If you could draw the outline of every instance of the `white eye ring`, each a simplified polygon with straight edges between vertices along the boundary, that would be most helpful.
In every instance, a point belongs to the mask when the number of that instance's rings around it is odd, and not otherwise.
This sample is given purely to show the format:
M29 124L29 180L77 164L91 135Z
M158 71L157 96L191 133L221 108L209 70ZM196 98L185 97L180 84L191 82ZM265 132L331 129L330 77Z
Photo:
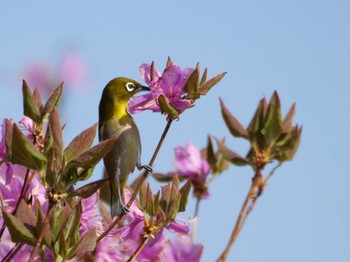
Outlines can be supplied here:
M129 82L127 83L126 83L125 87L128 92L133 92L135 88L136 87L134 83L130 82Z

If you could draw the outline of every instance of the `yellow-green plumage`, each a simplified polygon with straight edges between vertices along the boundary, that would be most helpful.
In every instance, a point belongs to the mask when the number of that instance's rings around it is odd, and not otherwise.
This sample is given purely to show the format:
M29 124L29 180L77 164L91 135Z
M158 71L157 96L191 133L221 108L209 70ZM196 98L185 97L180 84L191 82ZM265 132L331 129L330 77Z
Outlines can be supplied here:
M133 119L127 111L127 106L128 102L133 95L143 90L148 90L148 88L144 87L132 79L124 78L115 78L108 83L103 92L99 106L99 141L113 138L117 141L111 151L104 157L104 165L109 178L111 201L111 212L112 216L121 215L127 211L120 196L122 196L122 190L129 174L133 172L136 166L140 168L141 143L138 129Z

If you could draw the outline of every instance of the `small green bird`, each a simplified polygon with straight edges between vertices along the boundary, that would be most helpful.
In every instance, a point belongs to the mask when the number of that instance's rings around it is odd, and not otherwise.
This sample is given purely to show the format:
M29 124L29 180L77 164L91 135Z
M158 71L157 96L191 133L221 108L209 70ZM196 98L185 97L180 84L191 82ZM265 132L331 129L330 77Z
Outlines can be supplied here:
M149 88L142 85L132 79L119 77L110 81L104 89L99 106L99 141L115 138L116 142L110 152L103 159L106 172L109 178L109 182L111 199L111 216L118 216L126 213L129 211L123 203L122 194L123 196L123 188L127 179L128 175L134 171L136 165L137 169L145 168L140 164L141 148L141 144L139 131L133 119L127 110L128 101L137 93L141 91L149 91Z

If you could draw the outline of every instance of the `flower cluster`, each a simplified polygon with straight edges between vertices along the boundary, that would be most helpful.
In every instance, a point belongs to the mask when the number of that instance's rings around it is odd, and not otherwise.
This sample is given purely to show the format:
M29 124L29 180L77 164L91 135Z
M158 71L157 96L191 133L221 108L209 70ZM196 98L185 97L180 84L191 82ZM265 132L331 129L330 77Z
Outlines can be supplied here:
M240 166L248 165L252 167L255 173L252 183L227 247L217 261L225 261L231 247L267 182L277 168L287 160L292 160L300 142L302 129L297 125L293 126L292 121L295 111L294 104L282 121L280 101L276 91L268 104L266 99L261 100L255 114L248 127L244 128L228 110L221 99L222 116L231 134L248 140L252 146L244 158L226 146L225 140L216 139L217 151L213 150L212 137L208 136L208 146L201 150L190 143L175 148L175 170L166 174L152 173L156 179L170 182L162 187L154 194L149 183L143 183L149 173L148 169L141 175L137 185L124 188L124 197L128 202L129 213L116 217L111 217L100 198L99 190L108 179L100 179L76 189L77 183L89 179L92 175L95 167L115 145L115 139L105 140L93 146L97 124L83 131L64 148L61 123L57 106L61 98L62 84L57 87L43 104L41 93L36 87L33 92L23 80L23 105L25 117L17 124L8 119L3 120L0 145L0 204L2 211L0 215L0 260L5 261L99 261L192 261L200 261L203 250L203 245L194 243L195 223L191 224L192 232L188 221L179 218L178 213L185 212L189 193L192 189L197 202L194 218L198 216L199 201L209 197L208 187L211 181L224 171L230 163ZM194 105L195 101L205 94L225 76L224 72L207 81L207 70L200 76L200 67L182 69L169 59L162 73L155 69L154 64L142 64L140 68L141 76L150 87L151 93L137 97L129 103L128 110L132 113L149 110L167 115L167 125L149 165L152 166L172 121L186 110ZM74 69L79 68L79 62L74 57L62 64L62 73L74 79ZM275 161L279 162L267 177L263 176L264 167ZM180 181L185 181L180 188Z
M164 97L168 103L175 109L179 111L184 111L192 105L193 101L184 97L186 93L184 89L184 85L194 70L193 68L182 69L178 66L172 63L170 63L164 70L161 75L158 70L154 69L152 71L152 65L148 64L142 64L140 67L140 71L142 79L150 86L151 93L137 97L129 103L128 108L131 113L137 113L146 110L151 110L155 112L160 112L161 110L159 102L158 103L160 97Z
M73 257L68 261L80 261L85 258L89 257L97 261L124 261L131 256L142 240L142 234L145 224L145 213L139 208L137 203L134 201L128 214L124 217L123 222L124 226L119 227L113 230L104 238L97 242L94 252L82 249ZM191 254L193 261L199 261L203 247L199 244L194 244L188 234L189 230L188 225L182 225L174 221L158 233L155 238L150 240L138 256L138 261L179 261ZM18 200L21 193L26 175L29 169L19 165L15 165L9 162L5 162L7 157L5 138L6 140L6 127L4 121L2 128L2 139L0 143L0 156L3 163L0 167L0 178L1 200L3 210L16 216L16 212L21 212L17 205ZM96 236L106 229L106 221L110 220L109 214L102 215L99 208L100 202L98 191L89 197L81 200L81 213L79 221L79 237L83 239L90 235L93 231ZM25 193L24 199L31 208L34 213L38 204L42 207L42 212L47 212L48 206L48 201L46 190L41 181L38 172L30 171L29 176L30 182ZM1 235L0 258L3 259L13 250L16 245L11 239L7 226ZM27 138L33 141L33 121L26 117L19 122L23 132ZM13 258L19 261L27 261L33 249L32 245L24 244ZM54 261L55 257L52 250L45 247L41 253L35 256L35 260L38 261L43 257L47 261ZM131 195L126 189L126 198L130 199ZM5 225L3 217L1 215L0 220L1 225ZM170 237L171 234L175 234L175 237Z
M23 198L34 211L38 203L40 204L44 211L47 211L48 202L46 198L46 191L43 185L41 184L39 174L34 171L29 171L25 167L7 162L7 152L5 140L6 130L6 121L10 120L4 120L2 124L2 130L1 132L2 136L0 144L0 156L1 160L0 171L0 181L1 203L2 210L11 213L15 213L19 208L19 197L22 191L25 178L29 181L27 189L24 193ZM4 227L4 221L3 212L1 212L0 219L0 224L1 228L0 233L1 242L0 249L0 258L3 259L11 250L16 245L11 240L9 229ZM28 117L24 117L19 123L23 131L27 138L33 141L33 137L32 133L33 129L33 122ZM17 254L16 257L21 258L21 261L28 261L32 247L28 245L24 245ZM45 254L49 256L50 252Z
M27 64L24 68L21 73L21 77L27 80L30 85L38 87L43 92L48 96L53 90L54 84L60 81L64 81L65 85L71 88L77 88L83 86L87 83L88 75L88 71L86 63L84 59L79 53L70 51L63 55L60 62L54 70L48 64L44 62L32 62Z
M207 72L206 68L200 80L200 69L198 63L196 68L188 68L182 69L172 62L170 58L168 58L167 64L162 74L157 70L155 69L154 62L151 64L142 64L139 69L143 80L150 86L151 93L139 96L129 102L128 109L131 113L137 113L146 110L150 110L164 114L170 119L177 119L181 113L187 109L193 106L196 100L207 93L207 92L223 78L226 72L220 74L207 81Z

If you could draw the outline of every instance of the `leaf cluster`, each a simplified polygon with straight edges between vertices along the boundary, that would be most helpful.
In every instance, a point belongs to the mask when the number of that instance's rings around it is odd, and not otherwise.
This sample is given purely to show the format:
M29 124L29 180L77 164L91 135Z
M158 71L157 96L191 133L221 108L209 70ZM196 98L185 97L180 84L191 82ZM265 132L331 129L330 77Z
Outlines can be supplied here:
M23 98L24 114L33 121L33 127L32 134L26 136L17 125L8 120L4 123L6 127L5 140L7 152L6 161L26 167L30 170L38 171L42 183L46 189L49 209L46 215L37 200L35 213L30 206L22 199L15 213L9 213L2 209L5 224L9 230L13 242L35 245L42 243L53 251L56 257L67 259L71 258L81 250L89 251L94 249L96 244L96 236L95 231L89 231L80 237L79 230L81 215L81 203L75 197L88 197L98 190L104 183L106 179L94 182L78 189L74 189L75 183L88 179L91 175L96 165L110 150L114 144L115 140L106 140L92 147L93 140L96 134L96 124L85 130L72 140L65 149L63 145L62 133L63 127L60 122L59 112L57 107L62 93L62 83L57 87L50 96L45 104L42 103L41 94L37 88L32 92L25 81L23 81ZM23 185L24 189L29 185Z
M154 236L160 229L165 227L175 220L178 212L184 212L187 204L188 198L189 193L191 188L191 184L189 180L179 189L179 180L176 175L172 180L172 182L164 186L155 195L153 194L149 184L143 184L140 191L139 197L139 201L140 207L145 213L145 218L150 217L147 220L147 224L144 229L144 232L148 235Z
M35 212L31 209L24 200L21 200L16 216L9 213L4 209L2 210L5 223L10 233L12 242L17 243L23 243L33 246L35 245L40 234L44 234L41 242L46 246L50 247L54 252L56 259L57 260L61 259L62 261L73 258L77 253L82 252L92 251L95 249L97 237L94 229L88 231L79 238L79 229L82 210L80 201L74 208L67 204L64 208L60 208L57 206L53 207L53 214L50 218L49 222L45 223L46 218L38 201Z
M234 164L239 166L248 165L252 166L255 170L263 167L267 164L275 160L281 163L288 160L292 160L299 146L302 130L298 125L292 125L292 121L295 113L295 104L293 104L286 116L282 120L281 111L281 105L279 97L275 90L268 104L265 98L260 101L254 115L246 129L230 112L225 105L221 98L220 101L222 116L229 131L235 137L246 139L250 142L251 147L246 157L243 157L226 146L225 143L216 139L220 151L227 160Z

